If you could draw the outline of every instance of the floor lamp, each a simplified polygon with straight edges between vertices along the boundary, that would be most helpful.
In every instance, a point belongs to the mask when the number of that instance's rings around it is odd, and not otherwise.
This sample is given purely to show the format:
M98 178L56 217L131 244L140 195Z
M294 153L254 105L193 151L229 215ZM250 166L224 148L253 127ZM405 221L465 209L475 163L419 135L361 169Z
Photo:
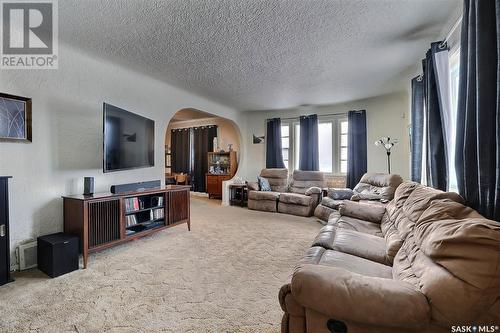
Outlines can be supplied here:
M390 160L391 150L398 141L397 139L391 141L391 137L382 137L375 142L375 145L383 147L386 151L387 156L388 174L392 173L391 172L391 167Z

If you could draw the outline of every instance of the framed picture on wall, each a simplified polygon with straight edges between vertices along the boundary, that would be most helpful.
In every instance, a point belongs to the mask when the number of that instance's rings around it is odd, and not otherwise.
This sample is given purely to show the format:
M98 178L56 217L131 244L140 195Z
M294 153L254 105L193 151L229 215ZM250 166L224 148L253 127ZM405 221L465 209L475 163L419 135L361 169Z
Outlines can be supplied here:
M19 141L32 142L32 102L31 98L23 97L0 93L0 141Z

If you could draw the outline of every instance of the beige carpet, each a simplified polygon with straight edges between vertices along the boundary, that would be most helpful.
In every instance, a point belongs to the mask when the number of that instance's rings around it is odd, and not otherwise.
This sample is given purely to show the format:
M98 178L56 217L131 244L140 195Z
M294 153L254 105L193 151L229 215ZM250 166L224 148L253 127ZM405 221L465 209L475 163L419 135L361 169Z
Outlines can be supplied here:
M194 332L279 332L282 312L277 298L279 289L314 238L321 226L315 219L252 211L245 208L219 206L219 201L193 197L191 207L192 231L188 233L186 225L177 226L149 237L89 256L89 267L52 280L36 270L16 274L16 282L0 287L0 332Z

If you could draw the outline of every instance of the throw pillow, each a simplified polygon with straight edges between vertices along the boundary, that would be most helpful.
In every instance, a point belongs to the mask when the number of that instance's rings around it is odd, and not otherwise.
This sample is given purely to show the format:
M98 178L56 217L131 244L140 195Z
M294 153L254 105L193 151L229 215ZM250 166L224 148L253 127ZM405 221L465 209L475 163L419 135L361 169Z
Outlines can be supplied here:
M260 190L263 191L272 191L269 181L265 178L258 176L258 181Z

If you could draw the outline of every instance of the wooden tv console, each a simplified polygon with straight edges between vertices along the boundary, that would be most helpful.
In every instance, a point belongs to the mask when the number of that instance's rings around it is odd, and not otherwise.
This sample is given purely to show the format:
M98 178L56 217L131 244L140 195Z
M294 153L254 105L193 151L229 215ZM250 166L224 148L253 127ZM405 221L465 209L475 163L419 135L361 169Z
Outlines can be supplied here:
M186 223L190 231L190 187L181 185L170 185L162 188L121 194L103 193L96 193L92 195L79 195L63 196L64 220L64 232L80 236L80 246L83 257L84 268L87 268L88 254L151 234L164 229L181 224Z

